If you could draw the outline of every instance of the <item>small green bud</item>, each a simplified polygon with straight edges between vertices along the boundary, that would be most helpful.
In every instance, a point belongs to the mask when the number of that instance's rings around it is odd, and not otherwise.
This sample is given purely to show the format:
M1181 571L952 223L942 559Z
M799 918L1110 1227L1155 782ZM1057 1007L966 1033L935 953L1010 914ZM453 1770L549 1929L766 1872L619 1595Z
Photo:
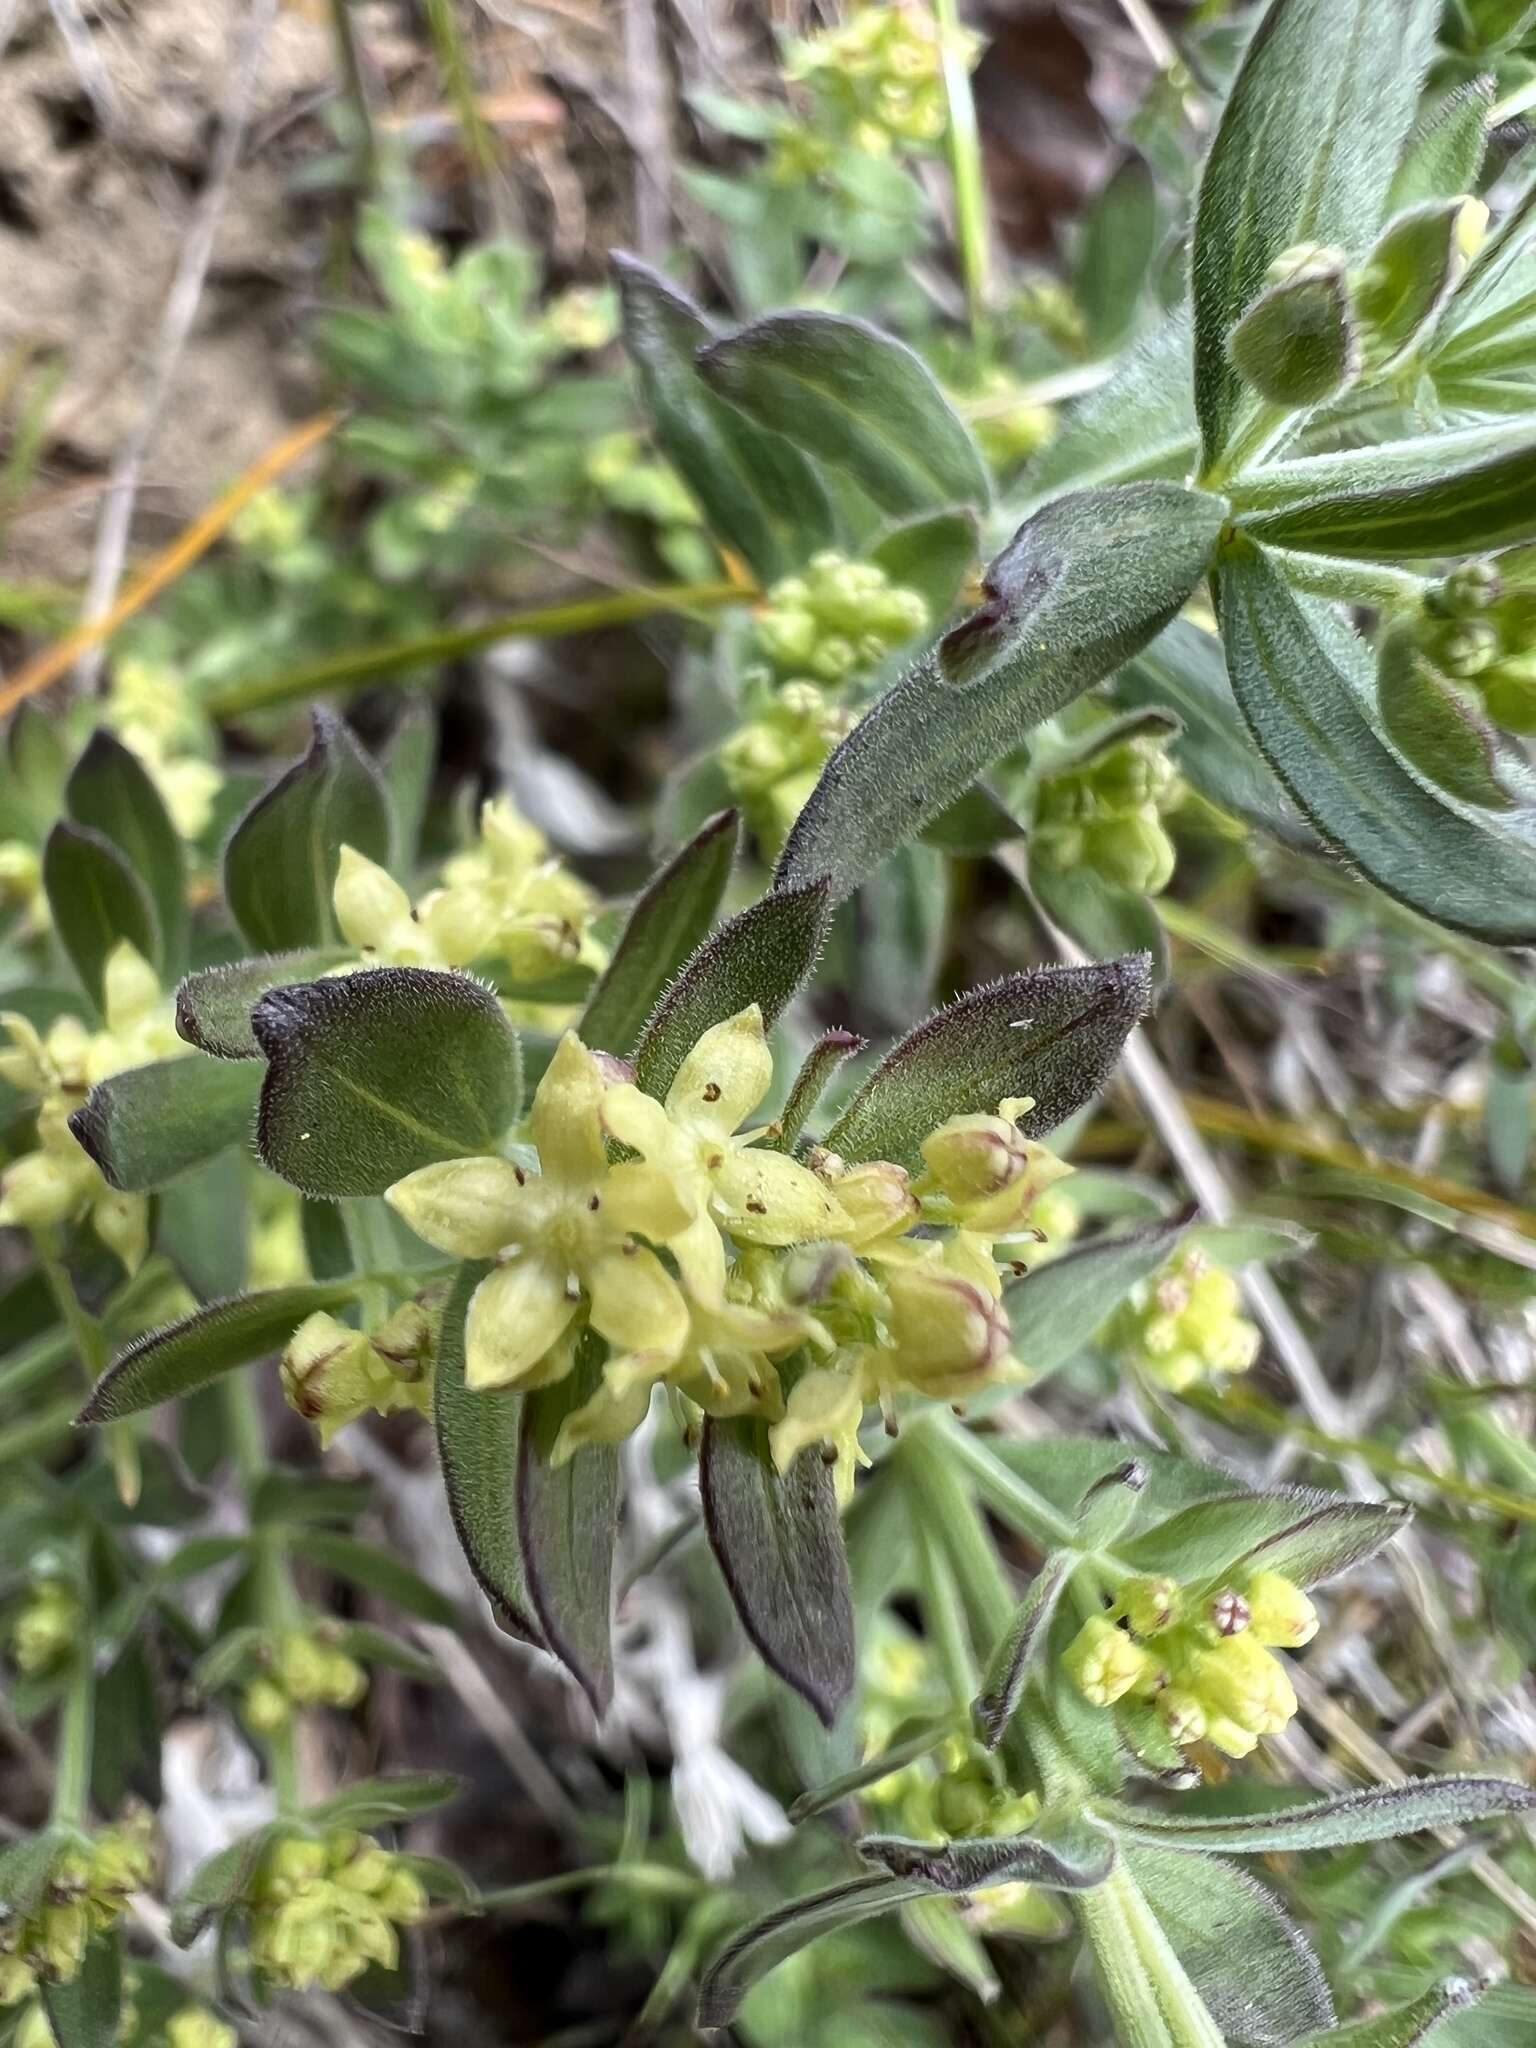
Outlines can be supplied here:
M1430 595L1435 609L1453 617L1461 617L1485 611L1498 601L1503 591L1503 577L1498 563L1493 557L1478 557L1459 564L1445 576Z
M1459 680L1471 680L1485 673L1498 660L1501 650L1500 637L1495 627L1485 620L1467 619L1451 626L1435 642L1435 656L1445 673Z
M1138 1687L1155 1679L1159 1668L1156 1659L1121 1628L1104 1616L1089 1617L1062 1656L1063 1668L1090 1704L1108 1707Z
M1252 1632L1257 1642L1279 1648L1298 1648L1310 1641L1317 1632L1319 1619L1315 1608L1305 1592L1282 1574L1262 1570L1249 1578L1245 1590Z
M1226 347L1233 363L1245 381L1267 401L1290 408L1315 405L1339 392L1359 370L1359 340L1340 253L1335 251L1293 250L1280 257L1269 273L1272 281L1231 330Z
M1124 1582L1119 1589L1120 1603L1129 1627L1136 1636L1143 1638L1155 1635L1173 1625L1179 1618L1182 1608L1182 1597L1176 1581L1166 1576L1132 1578Z

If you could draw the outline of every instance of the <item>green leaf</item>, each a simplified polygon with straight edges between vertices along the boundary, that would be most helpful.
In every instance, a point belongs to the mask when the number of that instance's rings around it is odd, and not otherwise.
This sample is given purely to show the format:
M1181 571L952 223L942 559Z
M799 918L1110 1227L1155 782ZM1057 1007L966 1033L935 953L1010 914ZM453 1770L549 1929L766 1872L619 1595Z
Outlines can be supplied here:
M1514 799L1500 779L1501 755L1500 735L1487 717L1476 691L1456 684L1437 668L1418 641L1413 621L1404 619L1386 624L1378 645L1377 702L1385 734L1420 778L1445 789L1463 802L1495 810L1508 809Z
M57 721L46 714L35 698L24 700L9 722L5 735L5 753L11 786L7 793L26 814L35 836L40 839L63 810L63 792L70 765L69 748Z
M1409 137L1393 179L1385 210L1388 219L1418 206L1475 192L1487 142L1487 118L1494 99L1495 85L1491 75L1463 81L1426 108Z
M1327 1979L1305 1933L1272 1893L1240 1868L1222 1859L1137 1846L1124 1850L1127 1865L1230 2048L1275 2048L1275 2044L1294 2042L1303 2032L1330 2024L1334 2015Z
M841 1931L870 1918L893 1911L910 1900L932 1895L933 1887L920 1880L898 1880L882 1872L871 1872L779 1906L730 1939L707 1967L701 1982L696 2025L705 2030L728 2026L753 1984L821 1936Z
M602 1383L603 1344L589 1331L581 1341L574 1369L561 1381L526 1394L520 1435L516 1490L517 1529L526 1583L543 1641L575 1677L600 1718L612 1699L612 1565L617 1541L620 1483L618 1451L611 1445L588 1445L558 1466L552 1458L564 1419L593 1396Z
M329 1639L345 1654L360 1663L394 1671L421 1683L434 1684L440 1682L442 1674L431 1656L390 1631L372 1624L347 1621L331 1624Z
M1031 727L1052 716L1136 652L1175 615L1207 568L1226 514L1221 500L1167 484L1139 484L1060 498L1030 519L988 569L985 607L955 628L871 709L833 754L789 838L776 878L780 886L826 877L839 900L966 790L992 761L1017 748Z
M1368 654L1355 635L1325 608L1290 592L1276 568L1257 550L1242 544L1225 552L1218 573L1218 602L1234 693L1262 753L1321 835L1387 893L1440 923L1501 945L1528 944L1536 934L1536 853L1421 786L1374 732L1365 710L1372 684Z
M829 913L827 884L818 881L778 889L728 921L695 951L648 1021L634 1052L638 1084L653 1096L664 1096L688 1052L703 1032L754 1002L761 1008L765 1026L771 1026L813 971L825 937Z
M661 448L701 504L711 531L741 556L766 584L788 574L833 537L829 500L810 464L790 441L757 427L712 393L694 366L698 351L714 338L715 331L692 301L661 275L628 255L613 257L623 312L625 344L637 370L642 397Z
M1075 406L1055 438L1029 463L1019 492L1009 498L1005 511L1015 521L1068 491L1154 479L1181 481L1189 474L1198 449L1198 432L1193 407L1190 364L1191 341L1187 308L1179 308L1129 350L1106 382Z
M1393 220L1372 249L1355 286L1355 307L1366 333L1367 358L1374 372L1392 364L1420 336L1446 299L1464 262L1459 243L1464 200L1456 198L1421 205Z
M1112 1074L1129 1033L1150 1005L1147 956L1133 955L1121 960L1076 967L1037 969L973 990L917 1027L875 1069L827 1134L826 1145L852 1162L882 1158L913 1166L923 1139L952 1115L994 1112L1005 1097L1033 1097L1033 1107L1018 1119L1018 1129L1035 1139L1057 1127L1093 1097Z
M773 1135L763 1142L772 1149L788 1151L793 1149L805 1125L837 1071L848 1059L856 1057L866 1049L867 1040L837 1027L822 1034L809 1049L791 1086L784 1107L772 1126Z
M1495 434L1486 429L1289 460L1251 471L1233 488L1232 503L1242 531L1270 544L1349 559L1390 561L1471 553L1530 538L1536 531L1536 434L1513 435L1506 426Z
M1261 1814L1184 1818L1101 1803L1097 1811L1122 1839L1161 1848L1230 1854L1272 1854L1357 1846L1424 1831L1536 1811L1536 1789L1493 1777L1464 1775L1357 1789L1343 1794Z
M306 1808L305 1817L314 1826L365 1830L410 1819L440 1807L456 1796L465 1781L453 1774L424 1772L389 1774L358 1780L327 1800Z
M1095 1889L1107 1879L1114 1866L1116 1851L1113 1837L1103 1829L1081 1821L1048 1837L1021 1833L999 1838L970 1838L951 1841L937 1848L933 1844L889 1836L866 1836L858 1842L859 1855L882 1866L897 1879L921 1878L940 1892L967 1893L1001 1883L1028 1882L1053 1890L1080 1891Z
M1408 2004L1355 2023L1334 2027L1307 2037L1301 2048L1420 2048L1420 2044L1430 2041L1447 2021L1479 2004L1491 1987L1487 1982L1457 1976L1443 1979Z
M650 882L631 910L607 966L592 993L576 1031L590 1049L628 1054L673 976L706 938L728 884L739 842L739 814L733 809L716 813Z
M1028 871L1030 892L1050 922L1073 938L1087 955L1097 958L1135 952L1148 956L1153 989L1159 992L1168 984L1171 969L1167 932L1151 898L1108 881L1087 865L1069 869L1057 868L1044 861L1032 860Z
M939 1722L925 1721L913 1725L909 1731L898 1728L888 1743L877 1753L824 1784L802 1794L791 1807L789 1818L796 1824L841 1804L847 1799L921 1759L954 1733L953 1720L947 1717Z
M383 968L267 992L253 1010L253 1031L269 1065L261 1089L257 1141L264 1163L307 1195L336 1197L382 1194L401 1177L428 1163L496 1152L522 1106L521 1062L517 1038L493 994L465 975L410 968Z
M829 1728L853 1688L856 1672L854 1620L848 1568L831 1472L814 1448L801 1452L784 1476L774 1471L764 1424L751 1418L709 1419L705 1421L700 1455L699 1482L708 1539L746 1634L769 1667L808 1702Z
M438 1627L461 1628L464 1619L459 1605L389 1551L344 1532L324 1529L305 1529L298 1547L306 1566L323 1570L375 1595L398 1608Z
M250 945L267 952L329 944L338 936L331 899L343 844L384 866L391 860L391 825L387 795L381 775L343 720L325 709L315 709L309 752L257 799L235 826L224 856L224 887L230 913Z
M470 1298L492 1265L473 1261L460 1267L443 1313L434 1381L435 1423L440 1465L453 1526L471 1572L490 1603L499 1623L508 1633L538 1645L543 1640L528 1589L518 1533L516 1503L518 1459L525 1395L509 1390L470 1391L465 1382L464 1329Z
M309 1314L343 1307L356 1297L352 1283L290 1285L209 1303L178 1322L144 1333L119 1354L101 1377L77 1420L82 1426L110 1422L190 1394L233 1369L279 1351Z
M122 2006L122 1948L117 1934L94 1934L88 1944L77 1975L65 1983L41 1982L42 2005L59 2048L115 2048Z
M1027 1683L1045 1645L1057 1606L1078 1559L1072 1551L1060 1551L1047 1555L989 1661L972 1713L986 1748L995 1750L1000 1744L1017 1711Z
M176 1026L179 1036L208 1054L225 1059L255 1059L261 1055L250 1020L255 1003L271 989L317 979L356 956L350 949L338 947L296 950L203 969L187 977L176 990Z
M114 1188L134 1192L150 1191L205 1163L230 1146L249 1144L259 1079L254 1070L192 1054L125 1070L97 1084L68 1122L71 1132Z
M50 1826L33 1835L8 1844L0 1853L0 1903L7 1917L28 1918L43 1900L54 1870L71 1845L70 1838L66 1830Z
M171 1905L170 1937L179 1948L190 1947L210 1921L244 1899L267 1845L278 1831L276 1823L269 1823L242 1837L201 1863Z
M154 910L159 943L151 962L164 977L179 973L186 942L185 862L181 842L159 792L138 757L106 728L97 728L71 772L64 793L65 812L76 825L94 831L110 842L145 888Z
M1192 1582L1231 1572L1270 1569L1295 1578L1303 1587L1331 1577L1375 1553L1411 1520L1411 1511L1398 1504L1347 1501L1311 1489L1291 1488L1273 1492L1223 1495L1188 1506L1117 1548L1123 1560L1133 1571L1175 1570L1179 1578Z
M1158 207L1154 181L1146 163L1134 154L1119 165L1085 214L1077 267L1075 293L1092 351L1108 355L1124 341L1135 324L1138 304L1158 242Z
M127 939L147 962L154 963L159 951L159 937L153 907L145 887L108 839L100 833L62 819L54 825L43 848L42 877L54 928L78 978L98 1010L103 1008L105 964L112 950Z
M1187 1226L1188 1216L1180 1216L1128 1231L1101 1236L1074 1248L1006 1287L1004 1298L1018 1354L1034 1381L1047 1377L1083 1349L1136 1284L1154 1272L1173 1251Z
M977 558L980 533L975 515L966 509L948 509L916 515L886 529L868 549L868 559L885 573L891 583L918 591L928 604L931 623L936 626L948 617Z
M979 858L994 852L997 846L1026 837L1025 824L982 782L978 782L925 825L919 839L923 845L966 858Z
M1225 452L1247 403L1240 375L1227 354L1227 335L1265 288L1268 268L1284 251L1301 244L1335 245L1348 254L1360 254L1377 231L1398 159L1416 113L1419 89L1433 50L1439 0L1275 0L1248 44L1206 161L1198 195L1191 262L1195 327L1195 394L1207 470Z
M902 342L859 318L820 312L773 312L700 351L698 370L712 390L764 428L783 435L817 460L844 472L886 513L899 516L961 505L987 506L990 496L987 472L972 437L923 360Z

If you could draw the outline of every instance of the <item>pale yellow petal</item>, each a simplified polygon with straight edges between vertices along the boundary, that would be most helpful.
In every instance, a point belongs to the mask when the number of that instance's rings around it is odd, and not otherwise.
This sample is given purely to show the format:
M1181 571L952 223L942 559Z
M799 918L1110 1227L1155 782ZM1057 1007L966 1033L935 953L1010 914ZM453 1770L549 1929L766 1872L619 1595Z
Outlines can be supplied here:
M767 1094L773 1075L773 1060L767 1043L760 1009L754 1004L705 1032L685 1058L667 1095L667 1109L680 1123L722 1138L736 1131Z
M599 1111L605 1084L598 1063L572 1031L564 1034L534 1096L529 1120L543 1170L552 1178L572 1186L591 1186L599 1180L607 1163Z
M833 1194L815 1174L788 1156L752 1148L732 1148L714 1175L715 1212L723 1227L745 1243L784 1246L839 1234L847 1221Z
M687 1339L689 1324L687 1303L680 1289L653 1252L639 1244L602 1254L587 1271L586 1279L591 1301L591 1325L619 1352L645 1351L675 1358Z
M472 1390L506 1387L533 1379L547 1356L564 1336L578 1305L557 1265L535 1253L514 1259L486 1277L472 1297L466 1324L466 1383Z
M566 1417L557 1436L552 1461L557 1467L581 1449L593 1444L616 1444L625 1440L644 1420L649 1405L653 1379L643 1379L619 1388L609 1384L605 1378L604 1384L579 1408Z
M848 1372L819 1368L803 1375L790 1392L784 1416L769 1430L770 1446L776 1469L784 1474L803 1449L825 1442L836 1444L841 1452L850 1447L863 1413L863 1399L858 1379Z
M631 1083L620 1083L607 1089L601 1103L602 1123L608 1135L650 1160L663 1161L678 1151L681 1137L662 1104Z
M547 1204L537 1178L502 1157L483 1156L431 1164L403 1178L388 1189L385 1198L416 1234L435 1247L461 1258L491 1258L508 1246L521 1243Z
M697 1303L713 1309L723 1302L727 1268L725 1248L718 1226L708 1213L699 1215L686 1229L668 1239L667 1248L676 1262L688 1292Z
M633 1232L658 1242L666 1242L687 1229L698 1210L698 1200L691 1200L674 1179L662 1169L649 1163L625 1162L610 1170L601 1186L601 1203L615 1232Z
M385 870L349 845L342 846L333 894L333 904L339 928L350 943L364 949L389 950L394 937L412 924L412 905L406 892Z

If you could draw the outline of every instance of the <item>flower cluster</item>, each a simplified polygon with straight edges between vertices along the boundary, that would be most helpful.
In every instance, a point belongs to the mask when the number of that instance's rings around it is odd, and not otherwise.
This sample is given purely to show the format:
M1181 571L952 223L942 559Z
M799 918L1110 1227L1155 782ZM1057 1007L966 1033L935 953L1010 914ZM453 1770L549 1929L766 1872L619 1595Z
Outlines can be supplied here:
M1212 1377L1247 1373L1258 1356L1262 1338L1258 1329L1241 1314L1241 1293L1233 1276L1212 1264L1197 1247L1187 1247L1176 1254L1160 1273L1139 1285L1110 1323L1109 1342L1154 1381L1176 1394Z
M249 1896L251 1964L274 1984L296 1990L344 1988L373 1963L390 1970L399 1962L399 1927L416 1924L426 1911L427 1896L405 1859L384 1849L373 1839L348 1830L332 1830L321 1837L287 1834L273 1842L260 1862Z
M239 2048L237 2031L204 2006L187 2005L168 2017L153 2037L153 2048L201 2048ZM142 2030L146 2024L137 2001L138 1973L131 1969L124 1973L122 2002L116 2039L150 2048L150 2036ZM9 2048L58 2048L57 2039L41 2002L34 2002L20 2015Z
M785 54L785 75L813 93L825 135L873 156L931 147L943 139L948 119L940 30L925 5L860 5L845 21L816 35L790 41ZM980 39L963 32L958 53L969 67L980 52Z
M955 1117L926 1140L920 1178L889 1162L850 1163L816 1148L800 1160L774 1148L772 1126L741 1131L772 1083L772 1058L755 1004L705 1032L682 1062L663 1102L641 1092L621 1062L595 1055L567 1032L533 1096L527 1145L513 1157L485 1157L428 1165L392 1186L386 1198L424 1240L455 1256L497 1262L469 1302L465 1375L471 1388L542 1387L568 1375L587 1330L608 1346L601 1387L566 1420L556 1455L628 1435L644 1417L653 1385L663 1383L704 1413L766 1417L781 1468L809 1444L829 1444L843 1490L851 1489L861 1417L871 1401L891 1415L900 1392L960 1400L1009 1371L1009 1331L997 1258L1038 1240L1029 1216L1038 1195L1068 1168L1016 1129L1021 1103L1005 1102L996 1116Z
M37 1676L63 1663L76 1644L81 1618L81 1604L77 1590L68 1580L53 1575L36 1578L9 1620L7 1631L10 1658L18 1672L25 1676Z
M205 831L224 780L221 770L204 755L209 742L208 726L174 664L145 656L123 655L114 664L103 710L107 722L142 763L155 785L179 834L189 842Z
M1520 736L1536 736L1536 549L1523 548L1501 556L1476 558L1462 563L1433 588L1415 628L1415 640L1443 674L1477 691L1490 718L1498 725Z
M287 1403L316 1426L325 1447L338 1430L368 1412L386 1416L404 1409L430 1413L438 1315L419 1301L411 1301L365 1333L322 1311L313 1313L295 1331L281 1357L281 1382Z
M865 676L893 650L926 630L930 609L920 592L892 583L880 566L827 551L816 555L801 574L783 579L768 591L754 623L754 643L763 665L747 672L743 702L747 720L720 750L720 764L728 786L767 852L777 850L811 792L829 755L854 722L852 712L834 702L835 692Z
M43 1033L17 1012L0 1012L0 1026L10 1039L10 1050L0 1051L0 1077L37 1103L37 1147L0 1173L0 1224L47 1229L88 1216L98 1236L133 1272L148 1248L148 1197L114 1191L68 1129L68 1120L95 1084L130 1067L183 1055L191 1050L175 1031L172 1003L162 996L153 971L126 939L114 947L104 969L105 1028L94 1032L76 1017L60 1017Z
M1170 1578L1128 1578L1119 1586L1113 1610L1088 1618L1064 1654L1066 1672L1089 1703L1106 1708L1127 1697L1151 1702L1173 1741L1183 1746L1203 1740L1230 1757L1249 1755L1261 1736L1281 1732L1296 1711L1296 1697L1283 1663L1274 1650L1300 1648L1316 1633L1318 1617L1307 1595L1282 1574L1259 1570L1235 1582L1183 1589Z
M978 383L964 395L974 436L994 468L1004 471L1042 451L1054 438L1058 427L1055 408L1031 396L1025 386L1001 365L990 365Z
M1068 873L1086 867L1111 884L1143 894L1160 894L1174 872L1175 850L1161 820L1177 793L1177 775L1161 743L1144 736L1115 745L1070 772L1048 778L1039 789L1031 845L1033 858L1049 869Z
M364 1668L327 1638L323 1626L312 1631L290 1629L263 1641L254 1653L262 1669L246 1688L241 1704L242 1716L253 1734L269 1736L288 1726L295 1710L316 1706L353 1707L363 1698L368 1682Z
M152 1820L144 1811L66 1851L53 1867L41 1899L29 1912L0 1919L0 2006L14 2004L34 1993L40 1983L66 1983L78 1976L90 1937L114 1926L124 1913L131 1895L149 1883L153 1869Z
M503 797L488 802L482 809L478 842L445 863L442 885L413 907L408 894L385 870L349 846L343 847L333 897L338 922L345 938L373 963L451 969L481 961L499 968L510 988L534 987L573 965L601 968L605 957L590 928L598 904L591 891L552 856L545 836Z

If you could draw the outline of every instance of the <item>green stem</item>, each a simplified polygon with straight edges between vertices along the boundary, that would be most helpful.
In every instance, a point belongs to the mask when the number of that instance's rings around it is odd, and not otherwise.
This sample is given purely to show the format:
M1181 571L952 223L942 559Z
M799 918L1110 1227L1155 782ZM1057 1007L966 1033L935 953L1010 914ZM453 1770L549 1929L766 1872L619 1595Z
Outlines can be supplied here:
M332 31L347 101L357 126L356 146L357 184L363 192L372 192L377 184L379 159L376 134L350 11L351 0L329 0Z
M1293 408L1269 402L1258 402L1240 425L1231 445L1198 480L1199 488L1216 493L1255 464L1274 443L1295 416Z
M88 1818L95 1710L95 1675L91 1652L89 1627L83 1618L80 1638L60 1713L51 1819L58 1823L84 1829Z
M75 1352L88 1393L107 1364L107 1343L101 1325L88 1313L80 1302L67 1267L40 1232L33 1238L38 1262Z
M1176 2048L1224 2048L1223 2037L1141 1889L1122 1861L1108 1879L1123 1913L1125 1923L1156 1996Z
M1376 563L1352 561L1298 550L1275 549L1272 556L1293 586L1312 595L1350 604L1368 605L1384 611L1417 611L1432 581L1411 572Z
M1074 1898L1074 1907L1088 1941L1122 2048L1173 2048L1173 2039L1156 1993L1141 1961L1138 1945L1129 1925L1115 1872L1107 1882Z
M626 624L663 614L704 615L735 603L749 603L757 593L736 583L714 582L622 591L560 605L505 614L476 626L426 634L382 647L347 653L272 676L252 677L209 695L203 706L213 719L227 719L332 691L348 690L414 669L444 665L513 638L555 638Z
M455 16L453 0L424 0L428 29L449 99L453 106L466 152L481 176L491 178L497 171L495 138L478 102L463 41Z
M228 1373L218 1384L224 1404L229 1446L249 1514L257 1487L268 1469L267 1446L257 1384L252 1372ZM275 1531L253 1528L252 1578L255 1610L260 1627L275 1634L296 1626L300 1612L282 1541ZM265 1739L270 1776L279 1814L289 1814L300 1805L302 1794L293 1726L291 1722Z
M341 1207L344 1231L356 1275L367 1276L359 1290L359 1305L365 1332L384 1320L388 1314L390 1284L399 1279L399 1250L385 1205L373 1197L344 1200Z
M978 125L969 72L964 53L965 33L960 19L958 0L933 0L940 41L942 69L948 109L947 147L954 192L957 249L974 338L985 320L991 297L991 251L988 213Z

